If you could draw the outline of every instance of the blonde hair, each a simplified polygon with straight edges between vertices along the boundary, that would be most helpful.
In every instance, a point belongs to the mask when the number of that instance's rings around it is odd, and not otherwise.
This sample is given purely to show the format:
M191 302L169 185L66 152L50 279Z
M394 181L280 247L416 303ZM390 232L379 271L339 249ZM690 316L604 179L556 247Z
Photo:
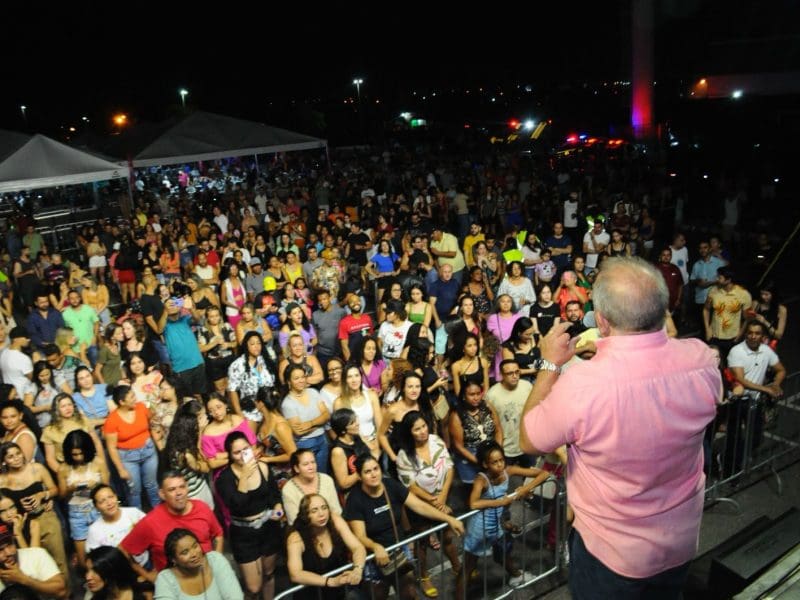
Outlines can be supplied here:
M291 342L294 337L300 337L303 343L304 354L307 354L306 349L305 342L302 338L301 332L298 330L293 330L288 333L288 336L283 351L284 357L288 360L291 354L290 350Z
M75 335L73 329L68 327L63 327L57 329L54 339L54 343L62 353L66 350L71 348L71 344L69 343L69 339Z

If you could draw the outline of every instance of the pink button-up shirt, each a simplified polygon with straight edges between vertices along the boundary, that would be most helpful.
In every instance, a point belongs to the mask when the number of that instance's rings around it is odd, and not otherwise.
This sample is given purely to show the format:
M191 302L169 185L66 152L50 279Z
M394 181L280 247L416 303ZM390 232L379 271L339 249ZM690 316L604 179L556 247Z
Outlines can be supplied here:
M662 332L609 337L597 341L598 352L592 359L569 368L554 385L549 395L523 421L530 440L538 450L548 452L570 443L567 483L568 500L575 512L574 526L579 530L588 551L614 572L632 578L648 577L691 560L696 554L704 496L704 483L702 442L705 427L713 419L721 388L721 377L714 357L706 345L698 340L670 339Z

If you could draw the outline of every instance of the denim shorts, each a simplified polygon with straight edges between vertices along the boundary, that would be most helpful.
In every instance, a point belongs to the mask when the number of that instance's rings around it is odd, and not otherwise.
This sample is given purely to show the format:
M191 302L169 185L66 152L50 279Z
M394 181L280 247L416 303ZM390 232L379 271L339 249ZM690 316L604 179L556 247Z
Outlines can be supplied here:
M100 517L99 512L95 509L92 502L77 504L68 504L68 516L71 538L78 541L87 540L89 525Z

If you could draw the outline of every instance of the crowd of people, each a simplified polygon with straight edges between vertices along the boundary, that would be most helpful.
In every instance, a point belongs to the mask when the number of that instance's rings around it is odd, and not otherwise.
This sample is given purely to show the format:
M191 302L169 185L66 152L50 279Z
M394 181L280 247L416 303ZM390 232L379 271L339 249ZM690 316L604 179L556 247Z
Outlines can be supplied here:
M68 261L46 244L28 216L13 225L22 235L0 271L0 373L4 382L0 416L0 586L29 590L41 597L68 597L77 576L93 598L273 598L277 565L285 563L292 582L309 586L305 597L340 598L348 588L371 586L375 597L385 597L393 586L403 598L440 595L427 572L426 551L444 547L461 598L475 579L478 558L494 551L515 586L530 576L512 559L512 535L520 531L507 506L528 499L533 489L568 462L564 444L553 444L542 460L526 452L520 438L523 409L539 376L553 366L541 356L540 343L555 328L569 332L576 350L562 370L593 359L601 333L594 316L594 283L605 262L632 257L652 258L670 293L664 323L669 336L694 320L728 369L732 398L758 393L778 398L785 371L774 350L786 330L787 312L772 284L761 285L754 297L736 282L735 262L717 236L700 241L694 263L681 232L664 245L651 207L636 198L598 194L592 183L525 173L512 163L466 177L463 164L415 173L391 168L391 157L383 156L387 175L375 180L345 169L326 173L298 168L298 179L251 175L227 187L208 172L180 171L169 196L157 175L143 175L130 221L102 219L78 232L78 258ZM441 521L450 527L441 535L389 552L386 548ZM483 511L463 524L453 507ZM352 563L353 567L332 578L323 574Z

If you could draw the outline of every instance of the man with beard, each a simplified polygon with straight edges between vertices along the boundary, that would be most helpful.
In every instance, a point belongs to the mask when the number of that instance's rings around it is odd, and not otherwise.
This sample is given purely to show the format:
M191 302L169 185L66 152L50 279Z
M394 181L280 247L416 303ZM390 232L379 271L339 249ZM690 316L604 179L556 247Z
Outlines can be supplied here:
M15 584L29 588L41 597L68 598L69 594L65 578L53 559L45 549L38 547L18 548L12 532L4 526L0 526L0 592L7 586Z
M223 531L213 512L203 501L196 499L189 499L186 480L180 472L173 470L165 470L159 477L159 496L163 502L154 508L139 521L122 541L119 547L129 558L132 568L153 583L159 571L167 567L167 560L164 548L165 534L177 528L184 528L193 532L197 537L205 553L214 550L221 553L224 545ZM131 557L140 554L148 550L155 570L145 572Z
M339 322L338 335L342 349L343 356L346 361L350 359L353 349L355 349L361 337L362 338L373 333L373 323L371 317L366 314L362 314L361 300L356 294L350 294L347 299L347 304L350 309L351 314L345 317Z

